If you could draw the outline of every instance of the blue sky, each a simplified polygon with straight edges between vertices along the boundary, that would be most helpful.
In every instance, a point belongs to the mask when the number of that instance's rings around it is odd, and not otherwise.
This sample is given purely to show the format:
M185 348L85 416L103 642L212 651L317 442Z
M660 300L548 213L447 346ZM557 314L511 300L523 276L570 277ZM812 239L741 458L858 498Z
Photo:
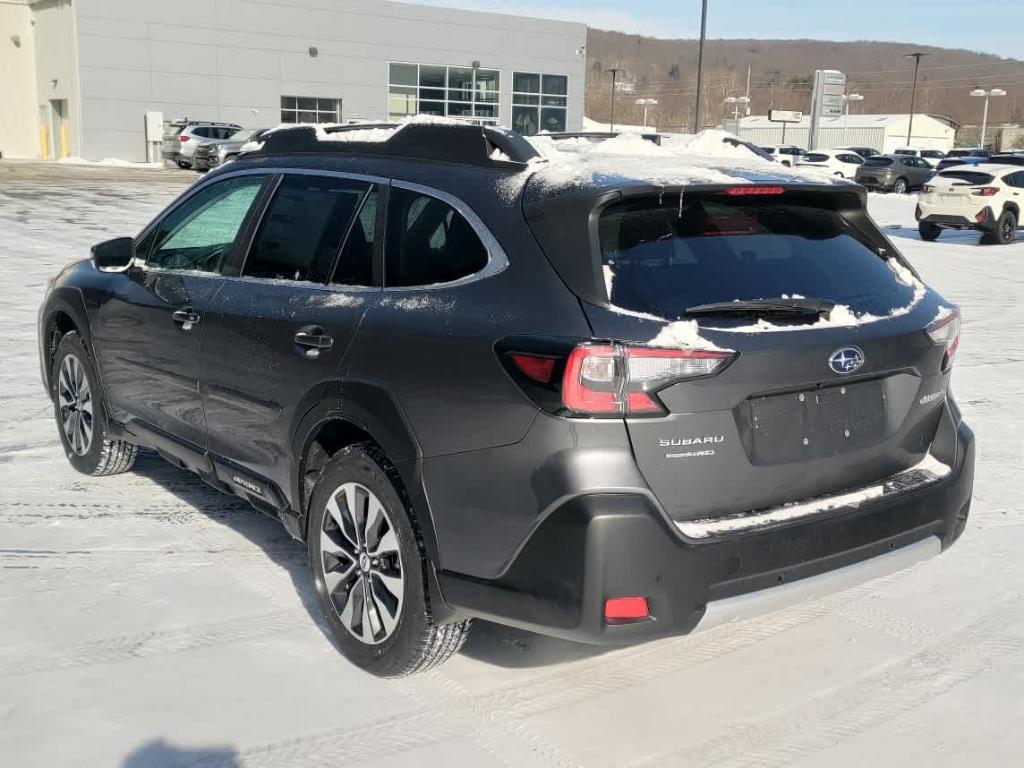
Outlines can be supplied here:
M1024 58L1024 4L1019 0L988 0L972 2L963 0L862 0L850 5L844 2L771 2L767 0L709 0L708 37L779 39L796 37L835 40L882 40L961 48L1015 58ZM594 27L644 34L663 38L694 37L699 33L701 0L502 0L412 0L426 4L479 9L579 21Z

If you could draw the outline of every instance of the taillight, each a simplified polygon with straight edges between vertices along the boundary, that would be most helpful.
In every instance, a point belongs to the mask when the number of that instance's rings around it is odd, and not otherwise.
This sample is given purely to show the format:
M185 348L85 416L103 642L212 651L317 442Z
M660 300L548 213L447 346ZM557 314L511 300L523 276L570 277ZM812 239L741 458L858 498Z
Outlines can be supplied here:
M606 623L628 623L647 619L650 615L648 602L645 597L620 597L608 598L605 603L604 617Z
M959 342L961 323L960 313L958 309L954 309L947 315L938 319L928 326L927 333L933 342L945 347L941 371L946 371L951 367L954 356L958 348Z
M999 191L999 187L982 187L978 188L972 188L971 192L973 195L987 197L994 196Z
M785 193L785 187L779 186L763 186L746 185L730 187L724 190L725 194L731 196L747 196L770 195L780 195Z
M926 194L931 193L935 191L935 185L925 184L922 187L922 192Z
M557 360L553 357L523 353L510 353L509 357L519 370L530 379L541 384L546 384L551 381Z
M700 349L671 349L616 344L612 345L579 345L570 354L563 374L562 399L565 408L577 415L648 415L664 413L664 409L651 393L676 381L713 374L734 356L732 352Z
M190 137L186 135L179 135L179 141L183 143L189 141Z

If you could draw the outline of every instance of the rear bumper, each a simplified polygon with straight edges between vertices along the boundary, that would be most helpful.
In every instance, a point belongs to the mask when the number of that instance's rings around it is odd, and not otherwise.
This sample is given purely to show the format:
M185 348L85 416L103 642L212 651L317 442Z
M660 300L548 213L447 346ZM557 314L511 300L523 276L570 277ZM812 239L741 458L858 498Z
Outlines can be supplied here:
M987 206L973 212L961 211L954 213L942 213L931 210L923 204L920 208L921 215L918 222L934 224L941 227L962 229L967 228L985 230L991 230L995 228L997 218L991 208ZM977 220L976 215L983 215L982 222Z
M894 571L949 547L963 531L970 505L974 470L974 437L963 422L949 428L945 439L951 473L941 481L918 490L878 499L809 520L795 521L710 540L688 539L647 497L636 494L588 494L571 499L544 519L499 578L487 581L441 572L437 578L444 601L460 615L474 616L570 640L599 644L627 644L684 633L772 609ZM604 600L617 596L646 596L650 610L650 619L630 624L606 624L603 618Z

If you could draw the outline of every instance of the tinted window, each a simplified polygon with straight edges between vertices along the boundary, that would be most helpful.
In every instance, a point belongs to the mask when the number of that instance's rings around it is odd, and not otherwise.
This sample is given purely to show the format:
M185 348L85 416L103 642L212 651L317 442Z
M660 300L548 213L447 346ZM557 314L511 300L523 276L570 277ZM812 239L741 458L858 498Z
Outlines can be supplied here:
M972 185L983 185L993 182L993 176L985 173L955 170L953 171L945 171L940 174L940 178L962 181Z
M357 215L351 226L340 257L332 282L339 285L358 286L373 286L373 257L378 206L378 194L375 187L364 199Z
M864 165L870 167L884 167L892 165L893 161L891 158L883 157L872 157L865 160Z
M805 155L803 159L808 162L817 163L824 163L828 161L829 157L824 154L819 154L818 153Z
M321 176L289 175L281 181L264 215L244 267L243 274L254 277L322 282L326 281L350 221L369 186L349 180Z
M854 154L843 154L838 156L838 158L841 162L853 164L863 164L864 160L861 156Z
M218 273L263 183L262 176L242 176L212 184L199 191L165 217L156 227L153 234L145 239L146 247L151 242L156 245L146 261L148 266L174 270L195 270Z
M910 302L914 289L897 281L894 272L876 252L865 234L838 213L810 203L784 204L769 199L736 201L695 195L686 197L681 216L678 204L660 204L656 197L610 205L599 220L599 238L605 275L611 279L611 302L618 307L668 318L680 318L688 307L706 303L776 297L795 294L847 304L855 311L882 314Z
M413 286L450 282L472 274L482 269L487 264L487 252L470 224L452 207L439 199L404 189L393 187L391 193L388 210L385 264L385 283L389 286Z
M916 150L906 149L896 149L894 154L911 156L916 154Z

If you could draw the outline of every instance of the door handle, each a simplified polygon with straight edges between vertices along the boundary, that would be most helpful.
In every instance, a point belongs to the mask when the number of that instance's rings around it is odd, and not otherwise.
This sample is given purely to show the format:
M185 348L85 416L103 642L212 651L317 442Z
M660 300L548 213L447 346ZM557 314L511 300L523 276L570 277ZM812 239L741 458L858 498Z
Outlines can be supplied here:
M315 358L319 356L321 350L325 350L329 349L333 346L334 342L333 338L324 334L323 329L317 326L302 329L295 334L294 339L295 344L306 349L304 355L309 358Z
M183 310L176 310L172 312L172 317L173 321L182 324L182 329L187 331L191 329L195 324L200 322L201 316L191 309L185 309Z

